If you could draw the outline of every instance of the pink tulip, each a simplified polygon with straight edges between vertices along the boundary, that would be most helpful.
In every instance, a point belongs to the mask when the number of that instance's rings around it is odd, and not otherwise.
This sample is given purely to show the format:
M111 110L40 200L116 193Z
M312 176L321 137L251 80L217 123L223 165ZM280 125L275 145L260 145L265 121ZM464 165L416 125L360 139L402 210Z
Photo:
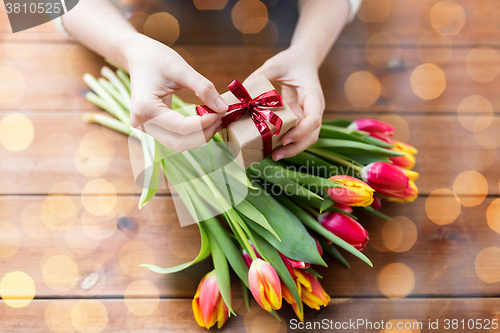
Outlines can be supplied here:
M265 310L269 312L273 310L277 310L281 308L282 304L282 297L281 282L273 266L261 259L258 258L253 260L249 270L248 277L250 290L257 303Z
M405 191L409 185L409 178L397 167L391 164L382 162L375 162L364 167L361 172L361 178L380 194L391 197L396 197L400 198L403 197Z
M199 325L208 329L213 326L217 321L218 327L220 329L227 319L229 314L228 309L221 295L216 276L215 269L204 276L198 287L192 303L193 310L196 321Z
M352 207L336 202L335 202L333 206L342 210L347 213L351 214L353 211Z
M376 210L377 210L381 209L382 205L382 200L380 198L375 196L374 199L373 203L371 205L372 208Z
M392 143L392 137L395 131L394 127L384 122L373 119L359 119L352 122L347 128L367 132L371 136L382 140L389 143Z
M364 249L369 240L368 232L355 220L343 214L330 212L323 216L322 215L320 222L323 227L346 242L350 244L360 251Z

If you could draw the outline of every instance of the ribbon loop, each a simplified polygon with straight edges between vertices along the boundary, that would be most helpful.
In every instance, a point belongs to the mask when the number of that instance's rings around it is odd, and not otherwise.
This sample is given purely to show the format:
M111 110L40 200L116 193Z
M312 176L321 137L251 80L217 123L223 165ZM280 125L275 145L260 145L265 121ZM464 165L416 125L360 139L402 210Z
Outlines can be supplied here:
M251 118L259 132L262 138L263 144L264 156L269 156L272 152L272 138L271 131L266 122L272 124L277 130L273 136L279 135L283 122L281 118L272 111L261 107L280 107L284 105L282 98L275 89L266 92L252 99L245 87L239 81L235 80L227 87L240 102L229 106L227 115L223 119L223 126L225 129L228 125L242 117L245 113L250 113ZM205 105L200 105L196 107L198 115L199 115L215 112Z

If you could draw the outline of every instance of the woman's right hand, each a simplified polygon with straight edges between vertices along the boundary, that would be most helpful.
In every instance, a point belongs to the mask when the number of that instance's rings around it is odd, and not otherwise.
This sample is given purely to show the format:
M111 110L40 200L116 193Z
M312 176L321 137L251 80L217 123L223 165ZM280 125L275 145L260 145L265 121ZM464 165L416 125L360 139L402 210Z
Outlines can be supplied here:
M179 152L197 147L209 141L217 131L221 130L223 113L229 108L210 81L197 72L176 52L167 46L145 36L137 34L127 45L123 51L126 59L131 79L131 90L132 94L130 122L133 127L149 134L166 146ZM170 108L171 102L171 95L183 88L191 89L201 100L205 104L217 113L198 116L185 117Z

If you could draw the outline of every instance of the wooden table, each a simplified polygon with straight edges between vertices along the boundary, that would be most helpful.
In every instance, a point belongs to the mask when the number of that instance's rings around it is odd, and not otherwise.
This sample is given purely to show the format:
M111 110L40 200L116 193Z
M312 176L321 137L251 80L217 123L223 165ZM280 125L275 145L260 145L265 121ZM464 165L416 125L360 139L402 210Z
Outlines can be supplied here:
M369 230L371 241L364 253L373 261L373 269L348 255L351 271L328 258L329 268L318 268L324 288L332 298L331 304L320 311L306 311L306 322L329 320L340 323L360 319L372 322L423 322L423 330L416 327L399 332L445 332L445 319L465 319L465 332L500 332L500 329L468 329L468 319L500 319L500 209L499 168L500 120L495 112L500 108L499 80L500 10L496 1L463 0L456 2L428 0L366 0L356 20L347 27L320 71L326 102L325 119L373 117L395 125L398 138L417 147L420 197L410 205L384 204L383 212L396 218L388 222L367 218L362 222ZM83 112L101 112L83 98L87 89L81 78L86 71L98 76L104 61L93 53L64 39L49 23L12 36L3 6L0 10L0 256L0 290L22 290L22 297L0 303L0 332L148 332L203 331L194 321L190 301L202 276L212 267L208 260L177 274L158 275L137 266L145 261L166 267L188 261L196 255L200 242L196 226L180 228L168 191L163 191L139 212L137 206L140 190L132 176L127 138L82 120ZM222 92L232 79L243 79L278 50L264 37L265 47L234 43L224 45L189 43L173 46ZM250 313L241 305L235 283L234 301L238 316L225 323L225 332L293 332L293 314L287 304L279 313L283 319L280 323L253 305ZM144 22L149 15L136 12L134 24ZM429 321L439 320L439 330L428 330ZM182 98L197 103L193 95L183 91ZM363 328L354 331L385 331L381 328Z

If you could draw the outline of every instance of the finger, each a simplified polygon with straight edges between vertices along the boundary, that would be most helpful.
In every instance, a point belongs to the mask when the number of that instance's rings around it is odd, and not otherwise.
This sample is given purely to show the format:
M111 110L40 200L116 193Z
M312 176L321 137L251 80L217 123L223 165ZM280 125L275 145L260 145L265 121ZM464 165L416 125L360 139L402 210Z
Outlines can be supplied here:
M292 157L305 150L311 145L317 141L319 134L320 128L311 133L305 138L299 141L277 149L273 152L272 156L273 160L277 161L283 158L287 158Z
M179 79L180 84L184 87L189 89L193 91L202 101L205 104L213 110L217 112L222 113L226 112L228 108L227 104L222 98L215 88L214 84L193 69L191 69L182 75Z
M255 79L263 75L270 81L275 81L281 77L281 69L273 62L272 58L268 60L263 64L263 65L256 70L245 79L244 83Z

